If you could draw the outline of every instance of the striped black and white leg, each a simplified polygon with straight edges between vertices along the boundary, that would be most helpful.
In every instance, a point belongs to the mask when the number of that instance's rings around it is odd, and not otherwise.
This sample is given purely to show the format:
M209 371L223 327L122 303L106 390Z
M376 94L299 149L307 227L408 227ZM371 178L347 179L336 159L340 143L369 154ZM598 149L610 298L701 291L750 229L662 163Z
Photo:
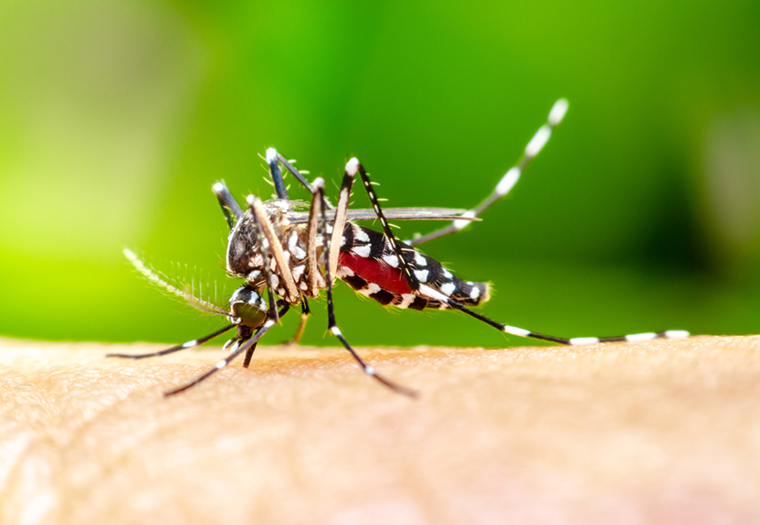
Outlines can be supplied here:
M548 141L554 128L561 122L565 115L568 107L567 99L559 99L552 107L549 113L547 123L540 127L526 146L523 154L518 163L507 171L498 183L492 193L476 207L464 213L464 217L474 218L478 216L494 203L508 194L518 181L522 173L533 159L539 154ZM407 243L414 247L441 237L458 232L465 228L471 221L460 219L454 221L448 226L425 235L417 237Z
M372 186L373 186L368 174L358 159L354 157L350 159L346 166L346 174L352 173L354 177L357 172L360 174L364 187L369 198L374 211L380 221L383 231L398 259L399 265L406 280L413 291L419 290L420 281L413 271L403 255L403 250L412 250L409 248L404 248L393 233L387 220L383 213L379 200Z
M255 346L263 335L276 323L275 319L268 317L258 332L250 339L244 343L238 345L228 356L221 360L211 369L189 382L176 388L163 393L164 397L175 395L188 389L202 382L226 366L239 355Z
M180 345L155 352L139 354L134 354L112 353L106 354L106 357L111 357L135 359L140 359L165 355L192 348L199 346L237 326L236 324L229 324L221 329L203 337L189 341Z
M470 309L424 284L420 286L419 293L424 296L448 304L451 308L459 310L505 333L530 338L553 342L566 345L583 345L612 342L628 342L643 341L658 338L682 338L690 336L689 332L682 330L671 330L660 332L651 332L612 337L587 337L565 338L541 334L524 329L500 323Z
M385 386L394 391L414 398L418 392L392 382L381 375L361 358L344 337L336 322L332 289L331 257L327 256L325 260L325 276L327 292L328 318L328 329L341 343L367 374ZM325 253L330 255L333 242L326 233L327 223L325 210L326 204L322 199L321 212L321 218L324 232L323 239ZM347 204L342 208L340 202L343 198L343 189L342 187L336 214L343 214L342 221L344 224ZM317 188L316 191L323 197L323 188ZM349 185L347 195L351 193ZM344 176L344 187L347 181ZM336 224L340 218L336 217ZM338 243L340 243L340 236L338 236ZM348 166L345 174L348 174ZM356 171L352 171L354 176Z
M375 212L382 225L385 235L393 249L399 262L399 266L411 289L420 295L449 305L449 307L460 310L506 333L569 345L593 344L603 342L640 341L662 337L669 338L688 337L689 332L678 330L671 330L663 332L654 332L615 337L600 338L594 337L571 338L569 339L545 335L496 322L466 307L427 285L410 266L403 254L403 247L398 241L389 226L367 173L359 161L353 157L347 165L347 171L359 172Z

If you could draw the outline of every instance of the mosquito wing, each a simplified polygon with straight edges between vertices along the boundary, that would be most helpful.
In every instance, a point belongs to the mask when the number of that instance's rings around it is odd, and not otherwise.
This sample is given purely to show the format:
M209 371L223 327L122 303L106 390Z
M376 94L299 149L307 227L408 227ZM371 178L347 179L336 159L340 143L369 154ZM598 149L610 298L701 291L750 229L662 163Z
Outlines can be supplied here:
M416 208L383 208L383 213L387 219L392 220L423 221L451 221L456 220L479 221L482 219L462 215L468 210L463 209L445 208ZM347 219L353 221L369 221L377 219L377 213L372 209L349 209L347 213ZM291 212L288 216L291 223L307 223L309 214L307 212Z

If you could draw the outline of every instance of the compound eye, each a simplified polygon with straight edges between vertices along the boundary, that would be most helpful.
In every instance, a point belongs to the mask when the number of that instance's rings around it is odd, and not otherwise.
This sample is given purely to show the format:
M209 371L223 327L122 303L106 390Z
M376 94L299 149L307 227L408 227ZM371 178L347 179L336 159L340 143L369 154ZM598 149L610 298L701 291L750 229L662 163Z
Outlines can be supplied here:
M244 286L236 290L232 295L230 299L230 308L232 313L241 320L239 323L252 328L257 328L263 325L267 316L267 306L266 302L258 293L248 286Z

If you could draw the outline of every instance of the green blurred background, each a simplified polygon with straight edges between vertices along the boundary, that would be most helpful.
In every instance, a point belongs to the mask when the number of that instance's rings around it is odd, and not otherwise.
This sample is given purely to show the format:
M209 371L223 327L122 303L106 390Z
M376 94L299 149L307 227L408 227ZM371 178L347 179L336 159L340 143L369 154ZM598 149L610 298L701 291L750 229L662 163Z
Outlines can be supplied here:
M482 312L510 324L560 336L607 335L674 328L700 333L757 333L760 329L760 4L755 0L724 2L502 2L470 4L459 2L224 2L104 0L1 1L0 14L0 334L34 339L180 342L203 335L222 324L152 289L127 263L120 252L125 245L138 251L150 264L222 303L239 283L224 276L226 226L210 187L223 178L235 194L271 195L259 155L272 145L314 176L324 176L334 196L347 156L360 156L391 206L474 206L513 164L558 97L570 100L568 116L513 192L467 231L424 247L465 279L491 281L496 291ZM530 342L501 334L455 312L388 311L341 284L336 293L338 319L348 339L359 345L480 345L494 347ZM322 298L302 342L329 345ZM289 338L299 321L296 314L266 340L271 344ZM433 229L430 223L405 224L402 237ZM366 208L366 196L355 192L355 205ZM292 197L308 197L293 186Z

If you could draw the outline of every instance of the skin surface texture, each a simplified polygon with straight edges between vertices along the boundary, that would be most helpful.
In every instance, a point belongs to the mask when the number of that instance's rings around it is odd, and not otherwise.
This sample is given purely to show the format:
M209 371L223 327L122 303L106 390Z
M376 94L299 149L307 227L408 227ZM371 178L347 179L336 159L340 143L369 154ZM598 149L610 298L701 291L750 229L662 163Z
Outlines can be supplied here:
M57 344L0 340L0 523L28 524L135 523L189 524L198 523L403 523L662 523L760 523L760 337L706 337L573 347L358 349L371 365L393 380L420 391L418 400L392 393L364 375L343 349L263 347L258 350L248 371L238 361L203 384L167 400L160 393L209 369L223 354L218 347L186 351L161 358L132 361L103 358L106 352L144 352L160 348L152 345Z

